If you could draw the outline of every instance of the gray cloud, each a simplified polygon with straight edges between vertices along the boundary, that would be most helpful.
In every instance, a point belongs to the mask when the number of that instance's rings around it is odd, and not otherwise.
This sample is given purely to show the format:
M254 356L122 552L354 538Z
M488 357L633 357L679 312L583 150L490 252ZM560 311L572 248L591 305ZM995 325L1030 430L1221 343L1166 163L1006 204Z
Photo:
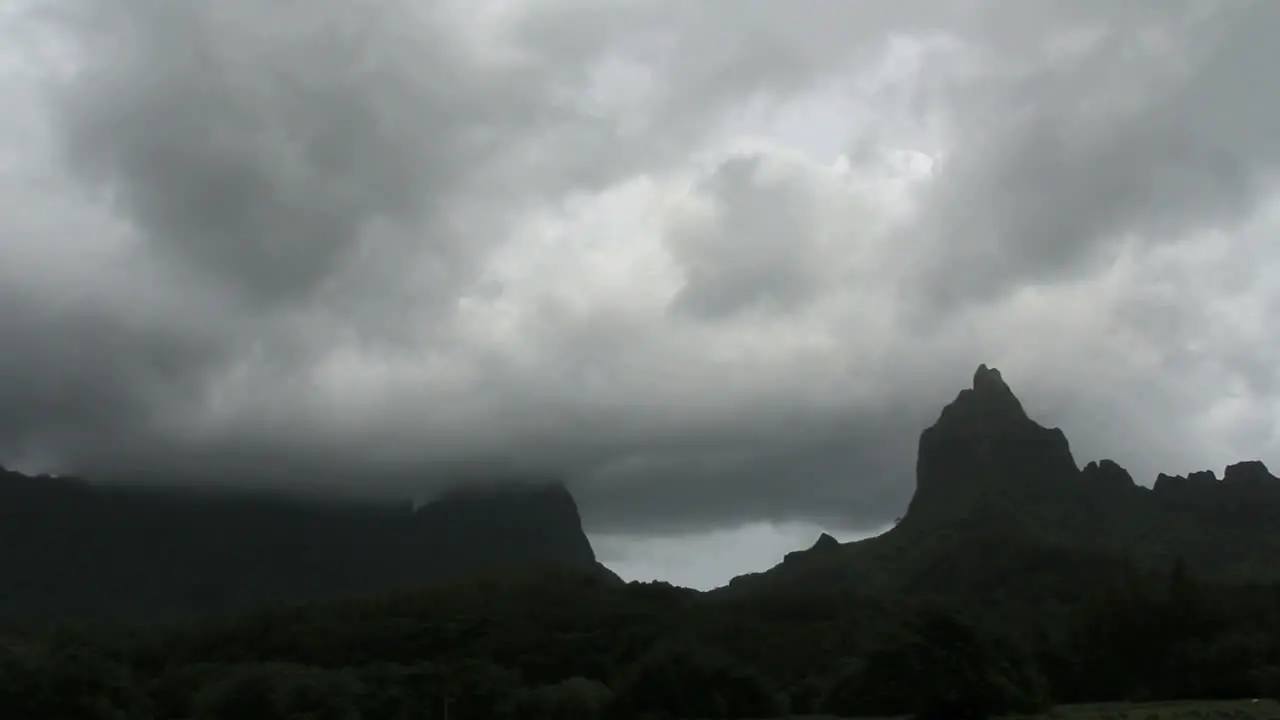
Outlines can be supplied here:
M985 77L975 87L959 86L978 108L966 108L959 132L965 141L955 150L919 224L904 232L932 234L940 250L922 270L937 303L1002 295L1012 285L1092 270L1113 258L1108 249L1118 241L1137 236L1150 243L1168 242L1245 218L1273 190L1278 143L1266 128L1280 118L1280 106L1257 92L1273 83L1266 75L1272 52L1263 39L1280 27L1280 11L1270 4L1237 2L1181 8L1175 4L1141 23L1128 22L1101 29L1083 56L1068 62L1052 56L995 82Z
M74 39L84 68L65 90L60 108L71 166L89 183L106 188L154 252L200 269L246 303L316 302L328 283L369 253L442 263L447 268L434 281L447 285L450 272L464 273L480 239L453 229L447 204L472 184L482 165L503 156L502 146L538 123L537 75L482 68L440 27L404 11L345 3L265 6L240 2L212 4L182 3L88 3ZM391 274L396 266L384 263L361 271ZM439 293L443 300L457 290L446 286Z
M294 485L362 493L423 491L444 477L521 472L570 477L593 531L647 534L774 520L872 529L901 513L912 490L915 438L983 361L1000 367L1034 415L1067 431L1082 461L1112 455L1143 479L1277 452L1277 350L1267 331L1280 297L1273 289L1277 110L1269 72L1280 14L1269 2L831 2L575 3L144 2L64 0L3 18L0 90L17 110L0 119L0 462L96 475Z
M704 225L672 236L673 255L686 268L686 283L674 300L673 310L712 320L764 303L784 311L798 311L821 281L822 268L814 265L813 243L818 240L812 196L789 182L793 178L761 178L767 170L760 156L734 158L719 166L702 188L713 201L715 217Z

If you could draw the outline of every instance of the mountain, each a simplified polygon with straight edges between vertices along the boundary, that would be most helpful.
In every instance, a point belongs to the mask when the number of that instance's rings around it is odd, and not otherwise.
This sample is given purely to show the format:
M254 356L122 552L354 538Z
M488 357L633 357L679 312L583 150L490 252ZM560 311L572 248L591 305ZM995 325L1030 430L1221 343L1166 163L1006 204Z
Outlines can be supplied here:
M1258 460L1228 466L1222 480L1209 471L1182 476L1160 475L1151 488L1138 485L1124 468L1109 459L1078 466L1061 429L1043 427L1030 418L998 370L981 365L971 384L943 409L937 421L920 435L916 469L916 489L905 516L891 529L878 537L845 544L833 543L827 535L812 549L788 554L781 564L766 572L736 578L723 592L848 588L877 592L891 591L1057 596L1103 572L1128 566L1163 572L1180 559L1190 571L1208 579L1230 582L1280 582L1280 481Z
M0 468L0 617L0 622L127 619L150 620L230 613L267 605L353 596L501 571L554 568L616 577L597 562L572 496L561 484L506 483L451 491L420 507L344 503L293 498L243 491L201 491L94 484L80 479L27 476Z

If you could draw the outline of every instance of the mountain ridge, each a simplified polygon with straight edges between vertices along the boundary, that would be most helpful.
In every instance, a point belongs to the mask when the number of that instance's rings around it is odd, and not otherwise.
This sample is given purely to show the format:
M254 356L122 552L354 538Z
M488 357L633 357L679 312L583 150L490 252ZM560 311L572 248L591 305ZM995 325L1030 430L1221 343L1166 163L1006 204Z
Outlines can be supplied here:
M29 620L164 618L233 612L264 605L332 599L513 570L567 569L619 580L596 559L571 492L556 481L456 485L425 504L378 505L290 497L246 490L98 484L75 478L25 475L0 468L0 546L25 548L0 560L0 621ZM1109 458L1078 465L1063 430L1042 426L1030 418L999 370L980 364L972 379L919 435L915 492L901 521L879 536L845 544L824 532L811 547L790 552L770 570L737 577L711 594L829 589L877 593L992 593L995 582L1040 583L1037 594L1069 592L1073 579L1128 563L1159 570L1180 561L1208 579L1236 582L1279 581L1280 482L1259 459L1227 465L1221 481L1213 471L1158 476L1152 488L1136 484L1128 471Z
M1160 475L1150 488L1135 483L1130 473L1112 459L1095 460L1079 468L1063 430L1041 426L1029 417L999 371L984 364L977 368L972 383L943 408L936 422L921 433L918 445L915 492L903 517L891 529L873 538L789 553L775 568L735 578L719 592L773 591L785 586L845 586L873 591L927 588L943 557L968 566L974 576L1006 560L989 554L1041 556L1066 564L1112 564L1130 562L1152 569L1165 569L1180 559L1205 578L1229 582L1280 581L1280 486L1280 482L1259 459L1230 464L1221 481L1209 470L1182 476ZM956 555L955 546L983 546L987 554Z

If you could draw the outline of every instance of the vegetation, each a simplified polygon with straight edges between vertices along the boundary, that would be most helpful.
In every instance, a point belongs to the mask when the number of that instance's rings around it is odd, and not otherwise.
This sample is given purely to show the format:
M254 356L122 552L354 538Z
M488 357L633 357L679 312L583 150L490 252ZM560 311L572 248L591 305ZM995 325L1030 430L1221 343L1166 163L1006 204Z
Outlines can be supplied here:
M1033 714L1062 703L1280 697L1280 587L1209 586L1194 579L1179 565L1159 578L1131 568L1121 574L1106 572L1056 612L992 610L975 601L803 593L736 598L702 594L660 583L619 585L597 576L561 573L457 584L418 592L270 610L244 616L146 628L85 627L8 632L0 643L0 709L26 720L97 718L319 718L375 720L431 717L588 720L594 718L758 718L821 713L840 716L915 715L926 718L981 718L998 714Z
M1093 463L1078 471L1063 433L1034 424L995 370L982 366L974 381L922 436L916 494L903 520L879 537L843 546L827 536L765 573L739 579L719 592L699 593L661 583L624 583L597 564L570 496L563 488L445 497L417 511L302 507L253 499L191 500L0 475L0 537L8 547L36 548L1 566L0 619L49 620L223 614L168 626L19 629L0 634L0 716L36 720L122 719L549 720L826 716L977 720L995 715L1152 720L1182 717L1157 701L1280 698L1280 548L1274 528L1280 504L1280 481L1258 462L1232 465L1221 482L1210 473L1161 478L1154 490L1140 489L1116 463ZM339 601L321 600L444 578L453 584ZM1232 718L1277 717L1274 702L1231 707ZM273 601L298 603L236 616L232 611ZM560 569L512 576L511 567Z

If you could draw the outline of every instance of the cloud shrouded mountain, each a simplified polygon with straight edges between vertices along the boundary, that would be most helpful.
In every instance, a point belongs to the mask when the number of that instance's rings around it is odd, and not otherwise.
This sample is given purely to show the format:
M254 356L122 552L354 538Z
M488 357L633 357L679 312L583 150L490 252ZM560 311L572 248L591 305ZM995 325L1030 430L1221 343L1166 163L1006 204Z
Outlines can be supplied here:
M380 595L429 586L438 587L509 577L564 573L616 584L619 578L597 561L574 500L561 484L524 481L455 488L419 505L296 498L258 490L190 489L97 484L75 478L31 477L0 468L0 545L21 549L0 559L0 621L7 625L105 621L164 621L186 618L226 616L271 606Z
M435 3L59 0L9 3L0 13L0 204L0 461L28 469L405 494L444 478L516 470L568 477L592 532L654 535L759 522L811 521L866 531L902 514L910 494L916 432L979 361L1017 375L1030 413L1067 431L1082 457L1116 457L1138 480L1277 453L1277 353L1266 321L1278 309L1275 188L1280 94L1272 92L1280 9L1268 2L902 2L873 7L848 2Z

